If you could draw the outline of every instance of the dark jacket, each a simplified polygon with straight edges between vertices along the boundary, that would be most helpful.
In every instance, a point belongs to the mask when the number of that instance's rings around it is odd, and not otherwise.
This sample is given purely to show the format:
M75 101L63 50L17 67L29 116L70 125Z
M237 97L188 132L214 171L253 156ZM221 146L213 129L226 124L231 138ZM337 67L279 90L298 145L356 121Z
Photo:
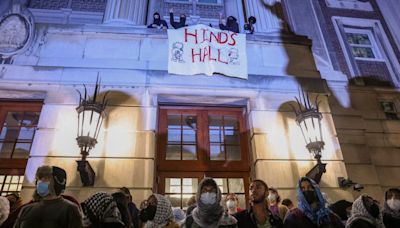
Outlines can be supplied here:
M170 22L171 26L175 29L177 29L187 26L186 23L186 17L184 18L180 17L180 18L179 22L175 22L174 19L173 13L170 13Z
M14 228L53 228L57 227L62 228L78 228L82 227L82 219L81 215L77 206L71 202L60 197L56 199L52 200L45 200L27 205L22 208L14 226Z
M166 21L161 19L161 15L158 13L154 13L153 17L153 21L149 26L148 24L147 28L154 28L153 25L153 24L159 26L159 27L162 26L166 28L168 28L168 26L166 22ZM159 18L158 19L154 18L156 14L157 15L158 15Z
M237 19L235 17L231 16L229 16L227 21L226 24L227 25L219 24L220 29L223 30L227 30L232 32L239 33L239 26L237 22Z
M395 218L389 214L383 213L383 221L386 228L400 228L400 218Z
M329 215L330 220L330 224L323 224L319 226L318 225L313 223L300 209L296 208L292 210L291 210L287 216L286 217L284 223L284 228L343 228L345 227L343 223L341 221L338 216L331 212Z
M238 222L237 221L238 228L257 228L257 223L256 219L253 214L251 207L250 209L244 210L233 215L237 220ZM267 210L269 214L269 221L273 228L279 228L283 227L283 224L281 219L277 216L272 215L272 214L267 208Z
M135 228L139 228L139 210L133 202L129 202L128 205L129 212L130 212L133 224L133 227Z

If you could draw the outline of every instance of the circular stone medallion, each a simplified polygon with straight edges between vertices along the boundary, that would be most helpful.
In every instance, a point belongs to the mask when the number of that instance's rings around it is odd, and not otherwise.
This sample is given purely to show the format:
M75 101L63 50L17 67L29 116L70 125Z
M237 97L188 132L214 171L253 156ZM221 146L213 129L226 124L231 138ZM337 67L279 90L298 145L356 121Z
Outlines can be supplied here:
M0 54L8 56L16 54L20 52L24 51L30 42L31 38L33 35L33 30L32 25L25 16L18 14L10 14L3 17L0 21Z

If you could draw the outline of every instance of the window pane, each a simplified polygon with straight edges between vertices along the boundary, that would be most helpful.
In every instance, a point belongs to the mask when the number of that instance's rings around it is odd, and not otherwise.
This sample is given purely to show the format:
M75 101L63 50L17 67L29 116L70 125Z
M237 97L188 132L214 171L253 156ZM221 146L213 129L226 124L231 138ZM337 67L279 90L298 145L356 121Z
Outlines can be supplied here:
M223 145L218 144L214 144L210 146L210 160L225 160L225 155L223 149Z
M7 115L6 120L4 124L4 125L11 126L19 126L21 121L23 118L23 112L8 112Z
M40 113L38 112L25 112L24 115L23 119L21 119L21 125L24 126L36 126L38 124L39 118Z
M186 194L182 195L182 209L187 209L187 203L191 197L195 195L196 194Z
M371 48L365 47L352 47L352 52L354 57L371 58L375 58L375 57Z
M241 160L241 155L240 146L226 146L227 160Z
M181 179L179 178L166 178L165 181L165 192L168 193L180 193L181 191Z
M180 144L181 142L181 130L179 129L168 129L168 144Z
M222 130L218 129L210 129L209 132L210 142L213 143L213 142L222 143L223 133L222 135Z
M229 183L229 192L232 193L244 193L244 183L242 178L230 178L228 179Z
M215 115L210 115L209 118L209 128L212 129L219 129L222 125L223 127L222 116L218 115L219 116Z
M167 119L168 127L169 128L180 129L181 127L181 115L168 115Z
M239 133L237 130L225 130L225 144L233 144L238 145L240 144Z
M32 140L34 135L35 129L34 127L28 127L30 128L25 127L21 127L18 138L19 140L23 139L21 140Z
M221 193L228 193L227 179L225 178L214 178L215 181L220 189Z
M11 158L11 155L14 147L14 143L0 143L0 158Z
M198 184L198 179L196 178L183 178L183 193L195 193L197 192Z
M182 148L182 159L185 160L197 160L197 152L196 145L183 145Z
M2 129L0 136L0 140L14 141L15 140L18 138L19 127L10 127L4 126Z
M371 45L371 43L367 34L351 33L347 33L347 39L349 44L358 44L367 45Z
M166 160L181 160L181 146L179 145L167 145L166 158Z
M245 194L236 194L238 198L239 203L238 206L239 207L243 209L247 208L246 207L246 205Z
M196 116L190 115L183 115L182 117L183 121L182 126L183 129L187 129L188 131L188 129L195 130L197 129L197 120Z
M15 147L15 149L12 157L15 158L28 158L30 153L30 151L31 143L17 143Z
M183 130L183 143L196 143L196 131L192 130Z

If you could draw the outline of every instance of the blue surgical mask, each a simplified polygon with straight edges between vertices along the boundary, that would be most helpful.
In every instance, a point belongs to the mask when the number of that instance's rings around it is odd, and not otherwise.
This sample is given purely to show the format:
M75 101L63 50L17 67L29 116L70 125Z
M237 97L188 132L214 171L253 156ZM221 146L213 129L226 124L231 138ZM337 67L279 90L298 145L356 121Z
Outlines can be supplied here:
M39 196L44 197L48 195L49 195L49 182L46 182L38 181L36 188L37 192Z
M200 199L203 204L211 205L216 203L216 193L214 192L204 192L206 193L202 193Z

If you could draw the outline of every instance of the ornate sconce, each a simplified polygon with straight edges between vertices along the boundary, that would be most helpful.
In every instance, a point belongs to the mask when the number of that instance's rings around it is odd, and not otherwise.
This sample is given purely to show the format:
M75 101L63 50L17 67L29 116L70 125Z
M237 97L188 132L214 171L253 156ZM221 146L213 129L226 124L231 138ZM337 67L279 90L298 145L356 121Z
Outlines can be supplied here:
M77 161L78 165L78 170L80 174L83 186L93 186L95 179L95 173L88 161L86 159L89 154L90 150L95 147L99 133L103 120L106 116L105 111L106 105L107 107L106 93L101 101L97 101L99 94L100 88L100 84L99 79L97 79L93 96L89 97L87 94L87 89L84 84L84 96L78 91L80 96L79 105L76 109L78 116L78 122L77 143L80 148L80 152L82 156L82 159Z
M318 95L316 98L314 103L311 103L308 93L301 91L301 94L299 98L296 97L297 104L298 108L293 108L296 115L296 121L300 128L306 144L306 148L312 153L314 157L317 161L317 164L305 175L315 180L318 184L322 176L326 171L326 164L321 162L321 153L323 148L325 144L323 140L322 130L321 125L322 115L319 111L319 106Z

